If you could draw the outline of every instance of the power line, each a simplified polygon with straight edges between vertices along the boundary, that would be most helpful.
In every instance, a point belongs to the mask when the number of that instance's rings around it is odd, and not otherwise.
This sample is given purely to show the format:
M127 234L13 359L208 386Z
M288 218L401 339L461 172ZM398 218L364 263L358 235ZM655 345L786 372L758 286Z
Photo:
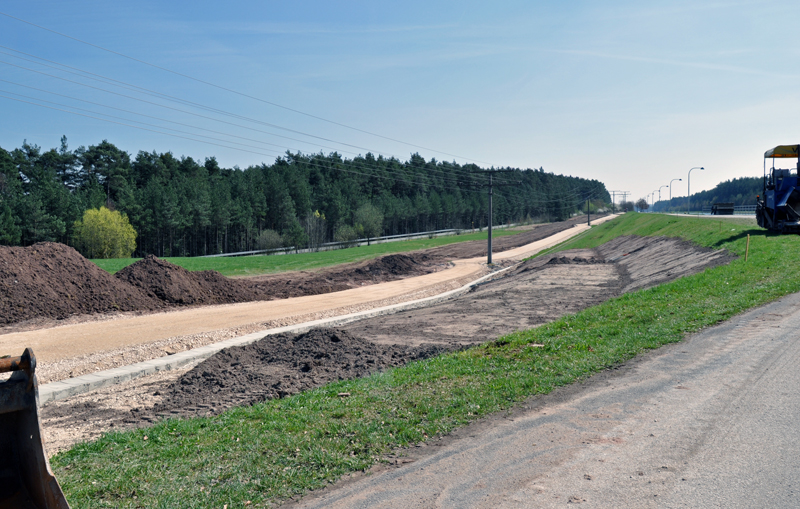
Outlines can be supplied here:
M133 57L103 47L22 19L0 11L1 15L72 40L145 65L182 77L253 100L335 125L373 136L420 149L426 150L449 156L486 164L491 164L484 161L480 161L414 144L361 129L305 112L270 101L253 96L185 74Z
M157 103L133 96L116 92L59 76L0 60L1 63L35 73L96 90L159 107L209 120L218 122L233 126L251 130L265 134L303 143L310 143L307 141L281 135L226 121L205 115ZM304 133L299 131L289 129L273 124L264 122L210 107L187 101L154 91L150 91L134 85L130 87L108 83L97 78L87 77L90 79L114 86L118 86L131 90L131 87L138 89L144 90L147 95L156 96L162 96L168 100L173 102L177 102L209 111L218 113L256 123L285 130L299 134L349 146L372 152L370 149ZM45 64L34 62L40 65L78 76L86 78L85 76ZM332 150L340 150L333 147L327 147L323 145L317 145ZM25 59L11 54L10 56L31 62L31 60ZM121 84L122 82L109 78L101 77ZM392 158L400 159L396 156L388 155ZM24 87L33 88L26 85L22 85L16 84ZM427 169L427 171L439 171L434 169ZM465 170L455 170L462 173ZM54 93L46 91L44 93ZM86 71L79 70L81 73ZM9 54L4 52L0 52L4 54ZM82 99L73 99L83 101ZM103 106L113 108L115 107ZM387 155L378 153L380 155Z
M309 143L306 141L279 135L265 131L261 131L250 127L240 125L188 111L179 109L156 103L139 98L122 94L105 89L96 87L72 80L46 73L7 62L1 62L12 66L51 77L82 86L112 94L153 105L159 107L161 107L211 120L228 124L234 126L252 130L266 134L285 138L304 143ZM127 112L143 116L149 118L154 118L159 120L186 126L188 124L182 124L182 123L159 118L114 107L80 99L35 88L5 80L1 80L9 83L41 91L84 102L86 102L100 106ZM452 168L450 175L448 172L434 168L425 168L413 165L410 167L429 173L436 173L440 174L442 179L447 180L455 180L452 174L456 174L456 179L458 173L463 173L468 170L457 168ZM88 115L84 115L64 110L60 110L68 113L81 115L82 116L98 120L105 121L136 128L161 134L169 135L193 141L205 143L199 140L182 136L177 136L172 134L159 131L155 131L151 129L143 129L139 127L119 122L115 122L95 117ZM182 100L178 98L171 98L176 101L184 103L188 105L202 108L207 110L241 118L250 121L263 123L263 122L245 117L240 116L202 105ZM160 128L171 130L185 134L189 134L193 136L198 136L228 143L232 143L247 146L247 145L211 137L204 136L194 133L188 133L166 127L158 126L128 119L123 119L129 122L133 122ZM238 138L283 148L289 148L269 143L251 139L207 129L191 126L193 128L226 136ZM211 143L211 144L222 147L237 150L273 157L276 157L272 154L241 149L217 143ZM542 200L535 196L534 203L541 204L564 200L566 198L557 198L550 200ZM342 170L347 172L364 176L387 179L389 178L380 176L357 172ZM430 184L443 189L458 189L462 191L470 191L455 187L441 186L434 184ZM417 182L412 182L401 178L395 177L394 180L401 181L414 185ZM155 95L169 98L170 96L153 91L151 95L155 94ZM72 106L61 105L63 106L84 111L92 111ZM517 201L508 197L503 197L511 203L519 204ZM104 113L92 112L97 114L114 118L119 118ZM314 135L309 135L300 131L294 131L301 135L314 137ZM103 77L101 78L120 83L124 83L110 78ZM281 126L277 126L273 124L265 123L263 124L283 129ZM130 85L134 88L142 90L148 90L138 86ZM54 104L59 104L41 99L35 99L37 100ZM43 107L48 107L40 104L29 103ZM356 148L360 148L366 150L370 150L363 147L353 146ZM93 74L86 71L78 70L87 74ZM339 143L334 140L330 140L323 138L327 141L332 141L335 143ZM122 86L111 83L105 83L115 86ZM54 68L60 71L67 72L62 69ZM10 55L16 58L22 58L14 55ZM22 95L11 92L7 92L16 95ZM69 67L62 64L57 64L65 67ZM5 96L8 98L14 100L18 100L16 99ZM53 62L45 59L41 59L46 61ZM333 147L326 147L335 150ZM31 56L30 54L19 52ZM393 155L391 159L396 159ZM23 103L28 101L19 101ZM86 76L78 75L85 78ZM256 147L249 146L252 148L258 148ZM58 108L50 108L54 109L58 110ZM125 88L131 89L128 87L122 87ZM574 195L569 197L574 198ZM52 66L46 66L53 68ZM394 172L388 172L391 174ZM31 60L23 59L29 61ZM353 145L345 144L351 146ZM73 74L77 73L69 73ZM103 80L95 80L99 81Z
M45 105L4 95L0 92L0 97L4 97L11 100L80 116L155 133L217 146L234 150L273 157L283 155L272 153L261 152L225 145L224 144L200 140L181 135L157 130L116 121ZM411 185L415 185L418 183L398 177L390 177L354 171L341 168L333 168L337 171L386 180L401 181ZM308 160L305 164L318 167L325 169L331 169L325 166L317 164ZM464 190L457 187L442 185L441 189L455 189ZM183 132L195 136L203 136L201 135ZM204 137L221 141L226 141L210 137ZM387 172L394 175L397 172ZM154 126L163 129L164 127ZM107 116L111 115L100 114Z
M221 110L146 89L142 89L141 93L198 108L208 111L278 129L325 141L339 144L372 152L368 148L318 136L240 115ZM233 124L228 122L185 110L171 107L143 99L97 87L33 69L0 60L1 63L71 83L153 105L210 120L226 123L247 129L251 128L237 124ZM116 86L130 90L143 88L135 86L129 86L106 82L90 76L85 76L44 64L33 62L41 65L110 85ZM302 143L311 143L307 141L294 139ZM271 133L263 132L275 136L281 136ZM30 61L30 60L14 56L23 60Z
M93 116L20 99L4 95L0 93L0 97L4 97L11 100L93 119L173 137L195 141L240 151L261 155L274 156L275 154L254 151L212 142L199 140L181 135L157 130ZM413 186L419 183L396 176L397 172L386 172L394 176L390 177L355 171L339 167L334 168L316 163L312 160L306 160L303 164L314 167L378 179L404 182ZM539 200L534 198L536 204L548 203L573 200L582 192L576 191L562 197L549 200ZM444 190L456 190L464 192L479 192L457 186L438 185L434 183L429 183L432 187ZM521 197L515 197L501 196L505 200L519 206L528 204L520 201L526 199ZM205 137L219 141L225 141L210 137ZM511 172L522 170L501 170ZM594 191L591 196L595 195L600 191ZM193 136L199 135L184 132Z
M253 139L209 129L149 115L104 104L86 100L17 83L6 80L0 79L0 81L22 87L90 104L118 111L175 124L222 135L232 137L285 149L290 150L298 150L294 148ZM113 118L119 118L103 113L45 100L40 98L32 97L0 89L0 91L14 95L74 109L112 117ZM332 147L324 147L333 150L337 150ZM134 120L124 119L133 122L139 122ZM355 154L352 151L347 153Z

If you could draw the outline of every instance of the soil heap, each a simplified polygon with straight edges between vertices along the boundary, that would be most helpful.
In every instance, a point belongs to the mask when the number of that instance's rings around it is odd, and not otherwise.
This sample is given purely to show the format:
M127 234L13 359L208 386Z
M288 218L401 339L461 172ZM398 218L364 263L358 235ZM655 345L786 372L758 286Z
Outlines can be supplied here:
M158 415L198 415L215 414L233 406L249 405L269 399L280 398L339 380L362 377L378 371L460 348L455 346L433 345L425 344L415 347L404 345L380 345L338 329L324 328L298 334L281 334L269 336L251 345L228 348L207 359L185 374L162 393L163 403L151 409L132 410L131 422L155 420Z
M169 305L206 305L232 303L259 300L268 300L270 296L256 291L247 284L227 278L218 272L211 270L192 272L153 255L148 256L116 272L115 277L139 289L153 299L158 299Z
M138 289L114 277L86 259L72 248L59 243L45 242L26 247L12 247L0 246L0 324L8 324L36 318L62 319L72 315L126 311L149 311L164 308L163 302L147 295Z

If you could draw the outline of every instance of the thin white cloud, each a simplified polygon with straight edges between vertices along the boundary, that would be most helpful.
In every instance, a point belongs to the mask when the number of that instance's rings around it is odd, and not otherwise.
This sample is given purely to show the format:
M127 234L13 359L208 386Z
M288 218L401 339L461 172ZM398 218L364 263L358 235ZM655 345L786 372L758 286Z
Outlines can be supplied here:
M774 73L776 72L731 65L703 62L697 62L663 58L607 53L583 50L549 50L555 53L575 55L617 60L666 65L699 69L720 71L751 75L785 79L795 79L799 76L795 74Z
M689 1L682 4L674 4L662 6L653 6L645 4L641 4L637 6L639 8L632 8L628 5L622 6L616 10L610 10L605 6L597 12L597 19L620 19L643 18L661 18L672 15L680 14L722 10L727 11L748 6L754 6L763 9L770 4L761 0L742 0L740 1L704 2Z
M181 29L184 33L204 34L251 35L338 35L371 34L405 33L410 32L435 32L456 27L456 24L413 25L375 25L363 27L332 26L316 24L301 24L258 22L216 22L212 24L192 22L191 24L183 23ZM174 31L178 26L174 21L168 23L161 21L164 27Z

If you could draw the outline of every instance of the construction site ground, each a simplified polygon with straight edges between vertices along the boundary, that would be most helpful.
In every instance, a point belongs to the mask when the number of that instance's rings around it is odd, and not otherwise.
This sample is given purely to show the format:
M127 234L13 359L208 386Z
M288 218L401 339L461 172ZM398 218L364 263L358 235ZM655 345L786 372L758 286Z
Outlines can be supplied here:
M25 319L6 324L0 331L0 354L17 354L21 347L33 347L39 361L38 376L41 384L165 356L258 331L366 310L427 297L460 287L494 270L486 266L486 243L472 241L311 272L298 272L254 278L250 281L199 277L178 267L167 270L146 259L142 261L158 278L139 277L140 287L128 284L98 269L69 248L67 252L45 245L39 248L37 264L12 250L36 250L37 245L26 248L0 248L13 251L0 255L0 286L4 286L3 317L21 309ZM520 234L494 239L495 262L501 267L563 240L587 228L584 220L575 220L528 227ZM231 291L231 284L266 286L272 290L260 300L241 302L237 300L241 292ZM126 311L101 312L112 299L131 307ZM210 300L209 294L234 297L224 304L201 305ZM403 263L387 267L384 258L402 259ZM160 289L153 290L160 280Z
M192 368L132 381L48 405L42 412L48 450L52 453L79 441L94 438L104 431L148 424L165 416L212 415L235 405L244 405L313 388L333 380L355 377L443 352L464 348L517 330L530 328L585 308L622 293L668 281L730 260L730 254L698 247L675 239L624 237L593 251L574 251L529 260L503 273L501 277L476 287L466 295L432 307L359 321L336 329L313 331L307 334L267 338L253 345L228 349ZM378 285L375 290L454 271L459 282L483 273L480 261L454 261L454 268L420 277ZM498 255L498 260L520 260L533 250L530 245ZM381 303L395 296L409 296L409 287L381 293ZM340 296L353 290L325 296L331 309L342 309ZM441 292L442 281L426 281L424 286ZM206 307L179 313L198 312L198 317L216 307ZM567 236L564 231L548 239L550 245ZM174 315L174 312L132 318L128 320ZM300 309L309 312L309 301L302 301Z

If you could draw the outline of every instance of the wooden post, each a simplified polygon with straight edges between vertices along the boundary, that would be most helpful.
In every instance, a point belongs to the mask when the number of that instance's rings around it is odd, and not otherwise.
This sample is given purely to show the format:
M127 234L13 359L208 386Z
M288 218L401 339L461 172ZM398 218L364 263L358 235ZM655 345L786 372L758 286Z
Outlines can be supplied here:
M749 251L750 238L750 235L748 233L747 238L746 247L745 260L747 263Z

